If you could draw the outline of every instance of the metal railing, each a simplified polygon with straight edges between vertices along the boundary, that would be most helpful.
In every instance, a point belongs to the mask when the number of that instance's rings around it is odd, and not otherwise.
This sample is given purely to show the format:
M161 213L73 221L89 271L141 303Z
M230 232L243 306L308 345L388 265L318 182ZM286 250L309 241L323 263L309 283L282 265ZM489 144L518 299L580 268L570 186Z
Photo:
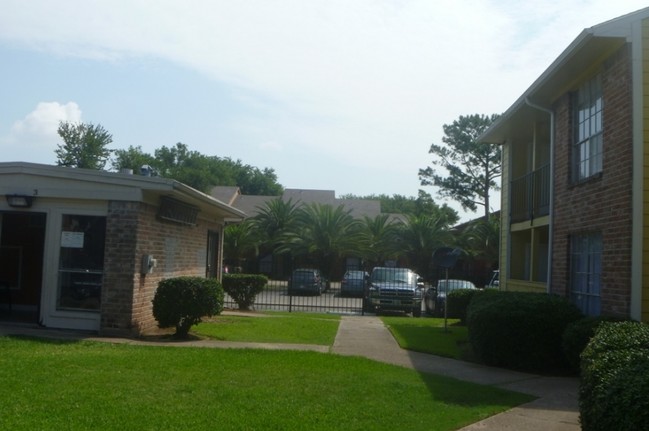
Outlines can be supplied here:
M523 176L511 181L510 202L510 216L512 222L520 222L544 216L549 214L550 200L550 165L546 164L540 168Z

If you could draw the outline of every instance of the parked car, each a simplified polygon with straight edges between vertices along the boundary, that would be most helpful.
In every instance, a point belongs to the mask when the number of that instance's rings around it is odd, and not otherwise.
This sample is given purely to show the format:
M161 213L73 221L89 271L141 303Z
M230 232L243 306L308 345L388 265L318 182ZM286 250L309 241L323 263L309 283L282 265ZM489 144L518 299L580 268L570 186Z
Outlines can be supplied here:
M499 270L494 270L491 277L489 283L484 287L489 288L499 288Z
M341 281L340 295L344 296L363 297L365 293L365 289L369 276L368 272L360 270L347 270Z
M322 276L319 270L306 268L299 269L295 269L292 273L288 281L288 295L305 295L303 294L320 295L325 289L326 285L326 281Z
M367 303L369 308L377 312L384 310L402 311L407 313L411 313L415 317L420 317L422 309L423 287L424 289L423 278L411 270L406 268L375 267L369 279L369 285Z
M424 297L424 306L427 314L432 314L443 315L446 298L446 296L449 292L460 289L474 289L478 288L472 282L467 280L451 279L448 280L445 279L439 280L436 287L431 287L426 290Z

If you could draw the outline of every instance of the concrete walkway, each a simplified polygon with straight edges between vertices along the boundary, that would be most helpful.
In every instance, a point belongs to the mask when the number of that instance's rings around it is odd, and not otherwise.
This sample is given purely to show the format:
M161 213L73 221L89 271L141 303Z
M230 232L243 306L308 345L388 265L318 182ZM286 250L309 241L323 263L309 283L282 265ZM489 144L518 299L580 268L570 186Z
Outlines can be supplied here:
M577 397L578 380L573 378L544 377L480 365L401 349L389 331L379 318L366 316L347 316L342 319L332 351L342 355L363 356L372 359L414 369L421 372L443 375L466 381L495 386L537 396L536 400L463 428L462 431L505 431L509 430L524 431L580 431Z
M26 335L62 339L81 339L140 345L171 345L183 347L224 348L245 348L307 350L353 356L360 356L383 362L414 369L420 372L437 374L482 384L491 385L540 397L534 401L465 427L460 431L580 431L577 400L578 380L573 378L544 377L480 365L401 349L389 331L379 318L371 316L343 316L333 347L312 345L251 343L203 340L176 342L145 341L134 339L99 337L72 331L64 331L28 326L0 324L0 335Z

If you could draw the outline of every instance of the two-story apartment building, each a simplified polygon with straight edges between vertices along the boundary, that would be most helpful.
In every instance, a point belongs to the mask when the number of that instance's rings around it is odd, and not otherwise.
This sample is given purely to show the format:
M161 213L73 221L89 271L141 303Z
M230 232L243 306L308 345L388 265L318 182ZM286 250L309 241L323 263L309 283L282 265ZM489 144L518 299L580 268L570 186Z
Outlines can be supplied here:
M568 297L588 315L613 315L649 321L649 7L584 30L493 125L480 138L481 142L503 146L503 164L501 218L501 250L500 255L501 289L546 292Z

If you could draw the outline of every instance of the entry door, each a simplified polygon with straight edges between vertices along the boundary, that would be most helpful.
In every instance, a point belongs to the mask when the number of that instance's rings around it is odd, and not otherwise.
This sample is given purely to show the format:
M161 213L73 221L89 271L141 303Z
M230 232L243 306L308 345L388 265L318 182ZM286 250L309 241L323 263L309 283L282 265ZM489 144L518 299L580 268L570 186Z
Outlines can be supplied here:
M90 311L99 312L101 304L101 297L103 278L106 218L99 216L63 214L62 219L61 246L59 258L59 275L57 297L57 310Z
M0 318L5 319L34 323L38 322L43 270L43 259L45 236L46 213L9 211L0 213Z
M45 326L50 327L98 331L100 327L102 296L104 272L104 256L106 225L106 216L102 214L80 214L66 211L53 213L49 239L51 246L51 258L46 260L47 281L44 286L42 320Z

